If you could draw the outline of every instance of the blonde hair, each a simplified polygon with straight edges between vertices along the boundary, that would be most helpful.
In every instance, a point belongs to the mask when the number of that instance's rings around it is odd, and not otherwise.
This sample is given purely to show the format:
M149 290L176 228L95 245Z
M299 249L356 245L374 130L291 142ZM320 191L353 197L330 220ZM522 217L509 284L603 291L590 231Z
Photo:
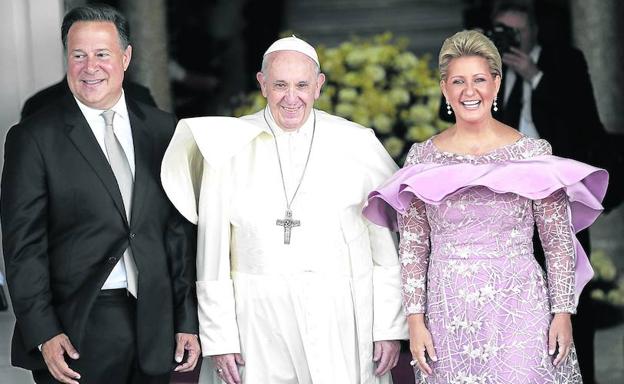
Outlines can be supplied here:
M502 66L500 54L492 41L483 34L474 30L464 30L453 35L445 40L439 54L439 69L441 80L446 80L447 72L450 61L456 58L466 56L478 56L486 59L492 75L497 75L502 77Z

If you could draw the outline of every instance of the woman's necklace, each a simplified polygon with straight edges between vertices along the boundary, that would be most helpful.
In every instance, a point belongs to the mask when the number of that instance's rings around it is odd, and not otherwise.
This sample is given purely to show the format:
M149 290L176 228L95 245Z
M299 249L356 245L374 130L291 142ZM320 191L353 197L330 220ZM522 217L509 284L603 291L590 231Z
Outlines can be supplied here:
M286 208L284 218L276 220L276 225L284 227L284 244L290 244L291 233L292 227L297 227L301 225L300 220L293 219L292 214L291 206L301 185L308 166L309 161L315 134L316 120L316 115L314 109L312 109L313 117L313 127L311 140L305 164L300 178L292 197L289 200L287 193L280 153L275 133L273 130L266 117L266 110L265 108L263 115L265 121L273 136L280 170L281 178L286 204Z

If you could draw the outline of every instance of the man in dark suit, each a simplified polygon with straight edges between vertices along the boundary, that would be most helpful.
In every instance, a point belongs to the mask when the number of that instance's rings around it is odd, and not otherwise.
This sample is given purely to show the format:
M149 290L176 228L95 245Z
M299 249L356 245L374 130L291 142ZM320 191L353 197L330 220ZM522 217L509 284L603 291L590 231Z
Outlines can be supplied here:
M601 140L605 132L599 117L586 61L581 51L575 48L563 45L551 46L540 46L537 41L537 26L533 9L527 2L509 1L500 1L493 10L493 25L500 24L513 28L516 32L519 45L501 53L506 70L503 75L504 83L499 92L498 99L500 108L498 116L500 120L530 136L543 138L551 143L555 155L566 157L585 162L590 160L589 144Z
M193 228L170 204L159 182L161 160L175 127L175 117L126 97L122 88L124 73L130 62L132 49L128 41L128 22L115 9L107 6L86 6L73 9L64 17L61 35L67 55L67 80L71 93L13 127L7 135L1 188L0 211L8 285L16 316L16 324L12 346L12 364L31 370L37 383L144 383L168 383L172 366L177 371L192 371L200 354L197 336Z

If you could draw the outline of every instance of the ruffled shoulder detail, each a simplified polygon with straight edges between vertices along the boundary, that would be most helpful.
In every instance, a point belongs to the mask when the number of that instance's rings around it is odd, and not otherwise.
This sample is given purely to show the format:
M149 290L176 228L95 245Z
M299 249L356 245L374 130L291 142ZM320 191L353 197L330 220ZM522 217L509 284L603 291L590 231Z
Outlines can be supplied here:
M564 189L569 199L572 211L572 224L577 232L591 225L603 209L601 204L608 182L608 173L604 170L574 160L548 155L544 155L524 159L512 160L500 163L485 163L481 164L461 163L448 164L420 163L403 168L393 175L386 183L376 190L371 192L363 211L365 216L374 223L398 230L396 214L404 214L415 197L429 204L438 204L449 196L471 187L482 186L498 193L514 193L532 200L543 199L559 189Z
M378 189L370 193L363 211L365 217L376 224L398 230L397 214L405 214L414 198L429 204L438 205L447 197L471 187L480 186L485 187L497 193L513 193L532 200L542 199L559 190L564 190L569 200L572 232L576 233L592 224L603 209L601 202L605 195L608 182L608 173L604 170L576 161L549 155L544 155L525 159L513 160L500 163L485 163L481 164L461 163L443 164L427 163L417 164L403 168ZM575 295L577 303L583 288L594 274L588 258L575 236Z

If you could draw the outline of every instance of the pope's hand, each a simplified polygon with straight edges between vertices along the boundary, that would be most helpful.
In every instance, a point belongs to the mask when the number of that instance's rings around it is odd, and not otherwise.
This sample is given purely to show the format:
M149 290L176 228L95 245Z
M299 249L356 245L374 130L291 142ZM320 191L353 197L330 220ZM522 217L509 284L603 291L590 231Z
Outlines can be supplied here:
M227 384L241 384L242 382L239 374L237 365L244 365L245 363L241 355L237 353L235 354L231 354L215 355L211 356L212 361L218 376Z
M399 359L400 347L399 341L393 340L388 341L378 341L374 342L374 352L373 361L377 363L377 367L374 373L378 376L384 375L397 365Z
M62 333L50 339L42 344L41 349L42 354L49 371L55 379L62 383L71 384L79 384L77 380L81 377L79 373L70 369L64 358L64 354L75 360L79 358L79 354L73 346L66 334Z
M176 339L175 361L180 364L175 367L174 371L179 372L186 372L193 371L197 363L201 350L197 335L185 333L176 333L175 337ZM185 350L187 353L186 361L182 363Z

